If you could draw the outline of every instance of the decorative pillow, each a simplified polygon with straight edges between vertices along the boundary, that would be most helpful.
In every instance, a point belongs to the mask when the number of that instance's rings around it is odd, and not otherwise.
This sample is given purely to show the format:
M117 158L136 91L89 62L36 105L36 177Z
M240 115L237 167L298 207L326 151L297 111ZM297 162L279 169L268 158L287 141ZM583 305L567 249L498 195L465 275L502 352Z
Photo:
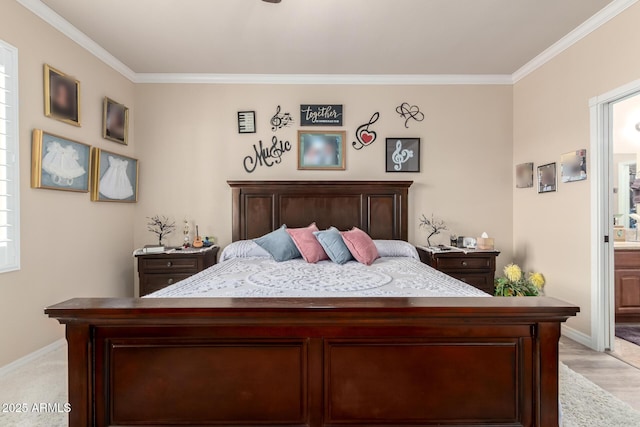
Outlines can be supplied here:
M291 237L297 248L306 262L311 263L315 263L319 261L329 259L323 248L316 238L313 233L319 231L314 221L309 227L290 229L286 229L286 231Z
M419 256L415 247L407 242L400 240L373 240L380 257L407 257L419 260Z
M363 231L355 227L352 230L344 232L340 232L344 242L355 259L359 262L366 265L371 265L379 256L377 249L372 239Z
M339 264L344 264L354 258L345 244L339 230L334 227L330 227L328 230L313 232L317 240L332 261Z
M259 238L252 240L257 244L268 252L276 261L280 262L289 260L301 257L301 255L295 244L290 236L287 232L286 225L282 225L280 228Z
M233 242L224 248L220 256L220 262L235 258L248 258L250 257L267 258L271 257L271 254L251 240L242 240Z

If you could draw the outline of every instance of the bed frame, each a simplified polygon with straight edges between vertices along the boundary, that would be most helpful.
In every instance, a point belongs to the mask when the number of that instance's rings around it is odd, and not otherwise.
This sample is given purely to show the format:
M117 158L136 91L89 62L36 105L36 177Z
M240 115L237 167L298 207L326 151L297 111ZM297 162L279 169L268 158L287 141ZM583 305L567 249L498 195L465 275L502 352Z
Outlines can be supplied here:
M578 312L575 306L550 298L331 298L319 299L127 298L123 299L73 299L47 308L44 312L66 325L69 367L70 426L286 426L554 426L558 426L558 343L561 323ZM314 219L321 229L331 224L344 229L356 225L378 238L407 239L407 195L409 182L241 182L229 182L233 190L233 239L250 238L275 229L282 223L303 227Z

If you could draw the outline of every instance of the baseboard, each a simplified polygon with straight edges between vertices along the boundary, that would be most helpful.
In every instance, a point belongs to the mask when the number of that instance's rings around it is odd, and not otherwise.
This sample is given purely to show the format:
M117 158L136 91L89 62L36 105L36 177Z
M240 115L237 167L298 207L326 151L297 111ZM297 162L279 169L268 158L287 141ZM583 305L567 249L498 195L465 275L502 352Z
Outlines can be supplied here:
M4 366L0 367L0 378L31 362L36 359L57 349L66 345L66 338L62 338L50 344L24 356Z
M596 346L591 336L570 327L565 324L562 324L561 333L568 338L592 349L596 350Z

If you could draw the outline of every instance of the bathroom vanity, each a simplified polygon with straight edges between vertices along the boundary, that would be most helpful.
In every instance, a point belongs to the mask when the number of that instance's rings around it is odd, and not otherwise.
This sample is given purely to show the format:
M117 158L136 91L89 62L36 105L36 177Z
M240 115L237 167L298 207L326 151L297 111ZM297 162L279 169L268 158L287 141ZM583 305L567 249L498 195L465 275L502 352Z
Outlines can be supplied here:
M614 260L615 270L615 312L616 322L640 322L640 242L615 242L614 246L615 248Z

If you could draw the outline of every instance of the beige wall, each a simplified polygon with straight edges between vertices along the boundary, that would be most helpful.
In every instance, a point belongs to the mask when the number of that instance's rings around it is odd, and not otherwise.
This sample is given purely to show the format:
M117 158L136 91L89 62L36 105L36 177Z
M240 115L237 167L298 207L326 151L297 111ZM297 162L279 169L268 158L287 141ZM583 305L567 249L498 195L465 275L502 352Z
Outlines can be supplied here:
M514 90L514 163L533 161L537 165L560 160L560 154L590 146L588 99L640 78L640 56L634 53L634 46L640 45L640 4L636 4L516 84ZM535 189L516 189L513 194L514 228L514 251L517 259L523 262L528 268L542 271L548 279L547 294L581 305L581 314L575 319L571 319L568 325L587 335L591 334L590 319L591 314L590 235L590 180L574 183L558 184L558 192L538 195Z
M477 236L486 231L495 238L501 252L499 266L511 261L512 223L512 86L364 86L158 85L136 85L136 130L137 150L144 163L140 176L141 196L136 210L135 245L153 243L153 236L145 230L146 217L156 214L167 215L181 222L185 216L197 222L203 235L214 234L223 246L231 241L231 193L226 180L298 179L414 180L409 199L409 240L414 243L425 244L425 233L417 227L419 214L435 214L445 219L453 231L461 235ZM284 155L282 163L269 168L263 167L250 174L242 167L243 157L253 153L252 145L260 140L269 145L272 136L269 121L278 104L298 121L300 103L344 103L346 129L349 140L346 171L297 171L297 125L277 132L277 137L292 142L294 149ZM421 137L421 173L385 173L385 137ZM358 152L350 146L356 128L376 111L380 111L380 118L373 128L378 134L378 141ZM395 107L405 101L419 105L426 118L422 123L411 122L406 130L403 121L395 112ZM244 109L257 110L257 134L238 135L236 113ZM178 245L182 235L178 231L170 240ZM445 242L449 235L441 235L441 242Z
M135 117L133 84L14 1L3 1L0 16L0 38L19 49L20 128L21 232L21 271L0 274L0 367L63 336L63 328L43 314L44 307L72 297L89 296L123 296L132 294L133 272L131 265L132 235L135 204L90 203L89 194L30 189L31 131L36 128L127 155L135 155L133 137L127 147L101 139L102 98L106 95L132 107L131 136ZM43 63L49 64L76 77L81 81L82 127L78 128L46 117L43 111Z

